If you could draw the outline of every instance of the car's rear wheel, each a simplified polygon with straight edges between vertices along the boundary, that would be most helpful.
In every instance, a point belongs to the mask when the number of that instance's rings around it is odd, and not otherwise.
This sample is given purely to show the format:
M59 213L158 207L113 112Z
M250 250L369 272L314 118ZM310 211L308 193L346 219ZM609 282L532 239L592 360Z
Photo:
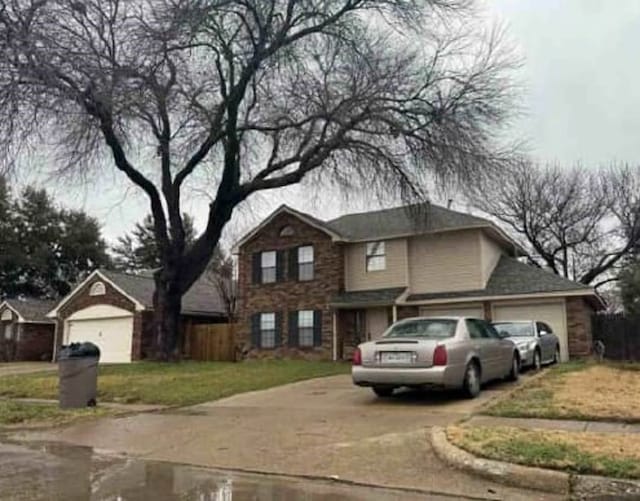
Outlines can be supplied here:
M556 346L554 354L553 364L558 364L560 361L561 360L560 355L560 350L559 346Z
M463 384L463 390L465 395L469 398L475 398L480 394L481 388L480 370L478 364L475 362L470 362L467 366L465 370L465 374Z
M507 376L507 380L515 382L519 379L520 367L520 361L518 355L514 353L512 360L511 367L510 371Z
M534 370L537 371L541 370L542 367L542 363L540 350L536 348L534 352L533 365Z
M389 397L393 394L394 390L394 388L393 387L383 386L373 386L372 389L376 396L381 397Z

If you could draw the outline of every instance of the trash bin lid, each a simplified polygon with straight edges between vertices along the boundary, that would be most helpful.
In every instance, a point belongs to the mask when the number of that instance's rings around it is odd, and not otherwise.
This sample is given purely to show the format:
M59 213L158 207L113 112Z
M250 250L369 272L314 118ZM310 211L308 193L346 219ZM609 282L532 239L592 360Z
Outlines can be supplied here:
M62 360L74 358L100 358L100 350L98 346L90 342L84 342L82 343L72 343L68 345L63 345L59 350L57 356L57 360Z

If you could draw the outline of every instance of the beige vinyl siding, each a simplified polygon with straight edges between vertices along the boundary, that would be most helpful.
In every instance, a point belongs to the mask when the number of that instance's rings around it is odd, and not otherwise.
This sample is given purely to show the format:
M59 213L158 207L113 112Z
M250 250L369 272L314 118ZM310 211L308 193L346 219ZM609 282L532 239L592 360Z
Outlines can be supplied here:
M411 293L428 293L476 290L484 287L481 259L479 230L466 230L419 236L410 239L408 248L409 262L410 289Z
M345 290L367 290L406 286L408 282L407 277L407 243L406 239L385 240L385 254L386 268L382 270L366 272L366 242L347 245L345 249Z
M503 252L502 248L492 239L483 232L479 232L481 256L482 276L483 287L485 286L489 279Z

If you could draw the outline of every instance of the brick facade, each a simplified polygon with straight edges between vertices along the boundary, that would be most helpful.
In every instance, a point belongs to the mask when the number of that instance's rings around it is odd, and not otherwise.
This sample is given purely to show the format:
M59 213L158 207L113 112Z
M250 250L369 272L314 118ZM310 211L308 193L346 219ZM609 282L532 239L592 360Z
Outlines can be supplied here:
M237 342L242 345L244 351L250 358L271 357L290 357L310 359L332 359L333 314L329 307L329 303L334 296L344 289L344 277L343 252L341 246L333 243L330 236L290 214L284 212L279 214L240 248L238 265L239 297L239 327L237 335ZM314 279L307 281L299 281L289 277L286 261L283 280L274 283L254 284L252 277L252 261L254 253L264 251L287 251L303 245L312 245L314 250ZM314 348L294 348L288 346L289 332L288 319L289 313L299 310L318 310L322 312L322 325L321 329L322 345ZM282 312L281 346L271 349L256 349L251 343L251 318L255 313ZM291 236L280 236L281 229L288 226L293 230Z
M75 292L71 299L66 302L58 311L57 323L58 332L57 341L58 347L63 344L64 330L64 325L69 316L76 312L91 306L102 305L109 305L129 311L133 313L133 330L132 353L132 360L140 360L143 356L143 346L149 343L143 341L143 312L136 311L135 307L135 303L126 297L99 276L95 276L81 288ZM95 282L103 282L105 286L105 295L92 296L88 293Z
M583 298L579 297L567 297L566 301L567 325L569 352L570 357L584 357L591 355L593 340L592 341L591 319L593 310Z
M11 320L2 322L3 329L0 329L0 334L4 333L4 328L12 329L13 335L13 339L5 339L4 335L0 335L0 362L17 361L50 361L52 357L55 323L19 323L17 315L11 312ZM3 308L0 313L7 310Z

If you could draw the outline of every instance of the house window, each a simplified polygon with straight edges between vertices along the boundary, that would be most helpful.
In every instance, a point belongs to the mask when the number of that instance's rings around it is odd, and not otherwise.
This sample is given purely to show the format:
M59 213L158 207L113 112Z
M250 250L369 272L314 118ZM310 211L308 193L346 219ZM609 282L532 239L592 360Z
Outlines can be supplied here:
M298 344L302 347L314 347L314 310L302 310L298 312Z
M385 242L371 242L366 244L366 272L384 270L386 269L386 265Z
M280 237L288 237L293 236L295 235L295 231L293 227L289 225L283 226L279 233Z
M267 251L261 253L261 283L272 283L276 281L276 251Z
M311 280L314 278L314 251L313 246L302 246L297 249L298 257L298 278L300 281Z
M91 287L89 293L90 296L98 296L105 295L106 293L106 288L103 282L95 282Z
M275 330L276 328L275 313L260 313L260 348L274 348L276 344L275 339Z

